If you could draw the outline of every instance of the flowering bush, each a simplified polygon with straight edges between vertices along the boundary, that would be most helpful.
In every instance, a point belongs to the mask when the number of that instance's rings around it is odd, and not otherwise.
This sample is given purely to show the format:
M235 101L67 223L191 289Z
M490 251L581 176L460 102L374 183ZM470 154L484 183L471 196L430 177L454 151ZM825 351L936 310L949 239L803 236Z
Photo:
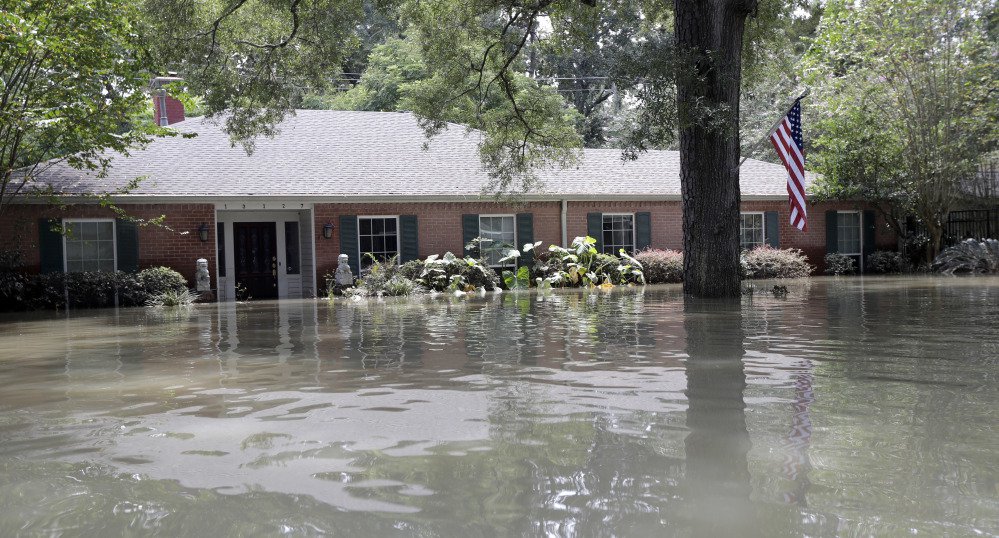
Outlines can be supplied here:
M683 282L683 255L681 251L654 249L650 248L636 253L635 259L641 262L646 283L651 284Z
M744 252L741 258L741 262L744 278L749 279L795 278L808 277L814 269L800 249L779 249L764 245Z

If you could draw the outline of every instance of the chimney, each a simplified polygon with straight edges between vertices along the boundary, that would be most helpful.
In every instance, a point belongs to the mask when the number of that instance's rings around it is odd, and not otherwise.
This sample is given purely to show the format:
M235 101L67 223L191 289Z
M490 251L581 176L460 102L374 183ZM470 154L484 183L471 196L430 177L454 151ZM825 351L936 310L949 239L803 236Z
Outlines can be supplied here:
M175 73L169 73L170 76L164 76L156 77L151 81L150 86L154 108L154 120L158 126L167 126L184 120L185 116L183 104L175 98L167 94L166 86L170 84L183 81L183 79L175 76Z

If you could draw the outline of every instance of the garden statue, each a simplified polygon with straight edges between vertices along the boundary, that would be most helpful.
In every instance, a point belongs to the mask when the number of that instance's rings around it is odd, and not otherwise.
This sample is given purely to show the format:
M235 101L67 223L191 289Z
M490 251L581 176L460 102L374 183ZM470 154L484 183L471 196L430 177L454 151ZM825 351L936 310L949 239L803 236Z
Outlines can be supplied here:
M203 258L199 258L196 263L196 271L195 275L196 285L196 291L200 293L211 291L211 286L207 260Z
M354 278L348 262L348 254L340 254L338 257L338 264L334 276L334 283L338 289L352 287L354 283Z

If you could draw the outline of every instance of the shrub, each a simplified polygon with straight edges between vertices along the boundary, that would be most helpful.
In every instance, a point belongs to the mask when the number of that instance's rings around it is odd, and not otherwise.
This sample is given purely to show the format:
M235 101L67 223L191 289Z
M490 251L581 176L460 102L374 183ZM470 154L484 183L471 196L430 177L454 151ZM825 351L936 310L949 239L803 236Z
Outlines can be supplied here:
M10 310L23 308L28 296L29 286L29 278L22 271L21 257L19 252L12 250L0 250L0 310Z
M683 282L683 252L673 250L647 249L637 253L634 258L641 263L646 283L653 284Z
M187 280L178 272L168 267L154 267L141 270L135 277L146 293L151 297L160 295L168 291L173 291L178 292L188 288Z
M855 261L852 257L838 253L828 253L824 259L826 266L825 272L828 274L839 275L854 274L856 271L856 265Z
M910 266L909 262L902 254L892 251L875 251L867 259L867 270L874 273L891 274L910 272Z
M402 274L402 267L397 264L398 256L393 257L385 261L381 261L368 254L372 262L371 266L367 269L363 277L357 281L357 286L352 294L360 296L399 296L408 295L422 291L419 285ZM407 270L412 270L411 266Z
M742 270L745 279L800 278L809 276L814 269L802 251L798 249L779 249L764 245L744 252L741 257Z
M999 273L999 242L995 239L986 239L982 241L968 239L946 249L937 256L932 265L933 269L945 274L953 274L957 272L980 273Z
M81 308L99 308L116 306L117 289L121 288L131 291L138 289L136 275L117 271L115 272L92 272L72 273L65 275L65 284L70 307ZM119 301L120 306L135 306L135 302L123 304ZM135 297L131 293L128 297Z

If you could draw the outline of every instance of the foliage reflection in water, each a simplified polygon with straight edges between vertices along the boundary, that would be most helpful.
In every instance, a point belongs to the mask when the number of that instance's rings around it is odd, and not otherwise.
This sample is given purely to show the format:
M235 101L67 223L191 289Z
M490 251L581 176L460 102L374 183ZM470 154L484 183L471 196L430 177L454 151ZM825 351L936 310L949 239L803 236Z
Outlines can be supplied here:
M365 301L330 305L309 301L200 306L185 310L129 309L3 319L0 328L0 535L157 533L166 534L317 534L336 531L359 535L695 535L986 534L999 528L998 413L999 395L999 279L864 279L791 281L786 299L759 294L736 304L683 300L678 288L617 289L610 293L502 294L483 298Z

